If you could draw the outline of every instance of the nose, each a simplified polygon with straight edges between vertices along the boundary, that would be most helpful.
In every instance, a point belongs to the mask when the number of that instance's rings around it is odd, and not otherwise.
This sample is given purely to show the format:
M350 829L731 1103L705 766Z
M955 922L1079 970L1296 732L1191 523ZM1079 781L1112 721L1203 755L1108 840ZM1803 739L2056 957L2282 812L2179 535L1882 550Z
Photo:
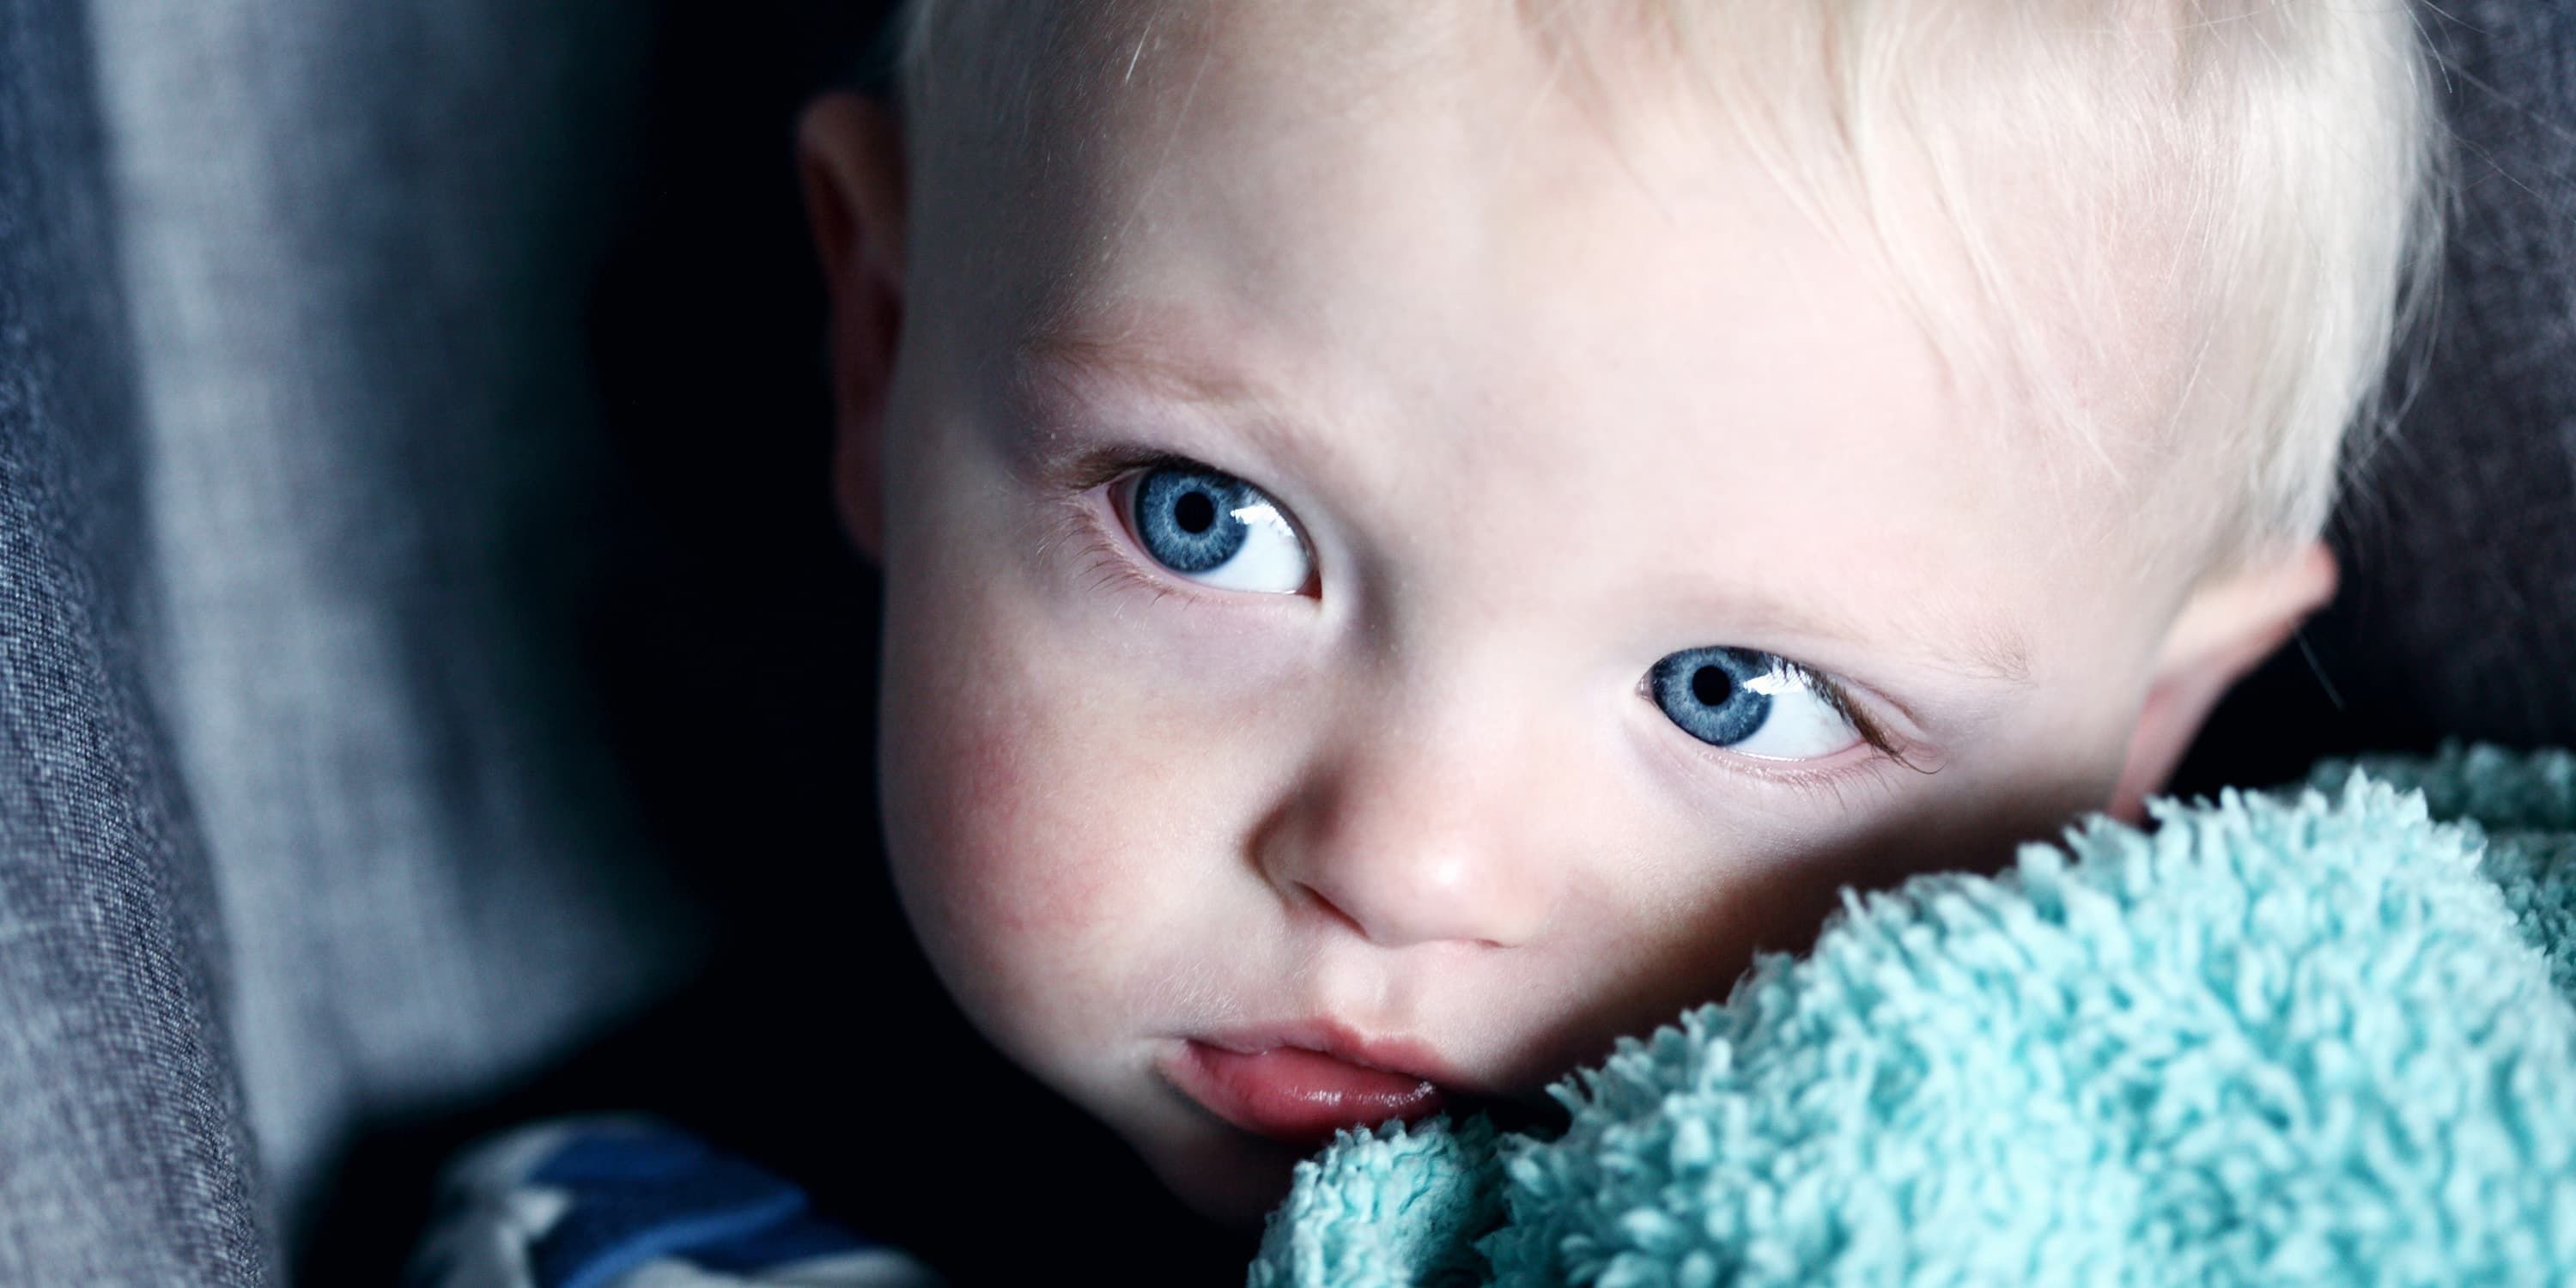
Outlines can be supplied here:
M1256 859L1266 879L1293 903L1310 904L1379 945L1393 948L1441 941L1510 948L1539 937L1563 892L1571 854L1554 853L1549 838L1563 833L1544 818L1570 805L1540 783L1544 768L1489 742L1478 755L1437 736L1409 737L1391 723L1323 749L1255 839Z

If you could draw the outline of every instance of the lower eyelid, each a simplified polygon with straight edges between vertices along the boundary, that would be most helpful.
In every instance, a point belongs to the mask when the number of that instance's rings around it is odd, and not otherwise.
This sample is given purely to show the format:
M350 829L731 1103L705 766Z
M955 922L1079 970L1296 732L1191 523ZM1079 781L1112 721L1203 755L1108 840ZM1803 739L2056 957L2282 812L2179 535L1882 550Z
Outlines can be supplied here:
M1102 590L1121 585L1150 592L1157 598L1182 592L1180 588L1146 572L1125 548L1134 541L1115 514L1101 511L1114 508L1115 502L1099 495L1105 489L1095 489L1074 498L1068 525L1074 540L1079 543L1082 568L1094 587Z
M1782 761L1737 754L1691 740L1691 745L1678 750L1724 772L1769 786L1814 790L1835 789L1877 780L1884 769L1900 763L1867 742L1856 742L1853 747L1816 760Z
M1239 610L1275 601L1300 601L1305 596L1282 594L1249 594L1205 589L1187 579L1161 573L1150 561L1120 511L1119 494L1134 481L1132 474L1069 498L1073 535L1083 546L1084 570L1095 590L1121 587L1143 591L1157 601L1169 597L1181 597L1196 603Z

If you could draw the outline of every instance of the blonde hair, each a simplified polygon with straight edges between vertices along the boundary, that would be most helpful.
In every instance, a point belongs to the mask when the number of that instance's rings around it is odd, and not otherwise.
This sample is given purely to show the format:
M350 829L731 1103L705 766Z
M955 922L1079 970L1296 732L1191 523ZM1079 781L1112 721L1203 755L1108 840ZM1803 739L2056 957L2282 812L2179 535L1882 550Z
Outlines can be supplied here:
M1601 88L1635 82L1618 60L1660 57L1686 71L1816 218L1885 262L1955 372L1994 383L2135 485L2140 504L2175 511L2188 547L2170 553L2214 566L2240 562L2322 532L2344 473L2384 432L2393 413L2386 373L2437 281L2444 149L2423 46L2406 0L1484 0L1547 32ZM988 111L1022 105L1071 30L1124 29L1154 7L1149 0L1044 5L1018 0L912 0L903 19L900 75L910 110L933 111L927 87L944 78ZM2041 227L2080 253L2019 254ZM982 10L973 31L954 30L953 16ZM2157 355L2141 368L2134 339L2143 334Z

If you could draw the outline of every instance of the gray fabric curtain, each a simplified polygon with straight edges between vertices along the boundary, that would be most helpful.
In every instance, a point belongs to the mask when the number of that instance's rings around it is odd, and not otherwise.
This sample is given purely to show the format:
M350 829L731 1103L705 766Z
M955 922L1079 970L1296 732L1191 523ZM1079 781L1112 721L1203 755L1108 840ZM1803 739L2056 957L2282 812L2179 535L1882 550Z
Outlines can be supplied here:
M63 6L0 4L0 1283L255 1284L269 1282L270 1227L224 1011L231 975L208 862L146 689L133 598L146 569L130 538L140 517L130 356L114 261L114 208L78 10Z
M700 949L610 756L572 618L611 548L611 457L587 360L584 306L636 177L650 15L624 4L357 6L284 0L207 3L0 4L0 588L0 1143L0 1283L264 1283L298 1244L353 1136L377 1124L432 1115L525 1078L681 979Z
M229 1030L280 1233L295 1240L350 1124L422 1114L526 1074L681 977L694 955L608 754L575 618L610 551L613 462L586 356L584 307L635 179L650 25L631 4L444 0L434 5L351 5L310 0L90 0L90 29L130 337L141 522L129 533L146 567L146 677L195 807L229 944Z

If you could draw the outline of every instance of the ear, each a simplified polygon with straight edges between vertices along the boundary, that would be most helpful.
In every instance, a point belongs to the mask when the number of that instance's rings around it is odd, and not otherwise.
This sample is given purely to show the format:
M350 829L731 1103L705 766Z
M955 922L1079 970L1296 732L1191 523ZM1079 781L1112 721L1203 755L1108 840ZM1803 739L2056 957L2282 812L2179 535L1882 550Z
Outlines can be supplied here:
M2195 590L2169 631L2110 805L2111 815L2133 823L2143 821L2145 798L2161 790L2215 704L2234 683L2288 641L2303 621L2332 597L2337 581L2336 561L2323 542L2309 542L2273 559L2211 579Z
M831 315L829 348L836 423L833 485L843 524L855 544L872 560L883 557L883 435L902 319L907 169L898 122L887 104L850 92L834 92L814 101L803 114L797 138L798 164Z

